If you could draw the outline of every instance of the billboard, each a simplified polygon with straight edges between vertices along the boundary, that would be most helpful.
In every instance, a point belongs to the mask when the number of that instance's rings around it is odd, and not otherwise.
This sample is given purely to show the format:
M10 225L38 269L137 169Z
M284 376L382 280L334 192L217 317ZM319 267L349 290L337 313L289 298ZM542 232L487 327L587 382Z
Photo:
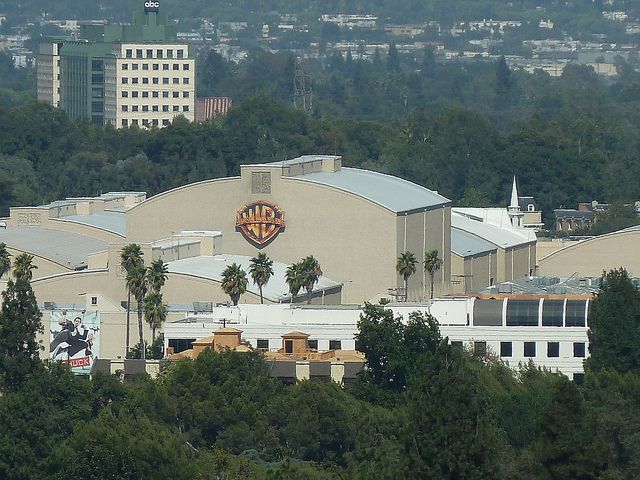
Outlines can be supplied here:
M63 311L51 311L50 324L50 359L68 364L73 373L80 374L89 374L94 362L99 357L100 333L100 312Z
M144 6L145 12L159 12L160 2L156 0L147 0L144 2Z

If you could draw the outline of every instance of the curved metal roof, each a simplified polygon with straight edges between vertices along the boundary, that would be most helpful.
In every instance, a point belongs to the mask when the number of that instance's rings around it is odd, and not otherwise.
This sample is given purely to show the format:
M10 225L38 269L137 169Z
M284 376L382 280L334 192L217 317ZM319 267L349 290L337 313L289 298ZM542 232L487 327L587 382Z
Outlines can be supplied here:
M460 256L465 257L476 255L484 253L497 251L497 247L493 244L473 234L455 227L452 227L451 232L451 248L452 252Z

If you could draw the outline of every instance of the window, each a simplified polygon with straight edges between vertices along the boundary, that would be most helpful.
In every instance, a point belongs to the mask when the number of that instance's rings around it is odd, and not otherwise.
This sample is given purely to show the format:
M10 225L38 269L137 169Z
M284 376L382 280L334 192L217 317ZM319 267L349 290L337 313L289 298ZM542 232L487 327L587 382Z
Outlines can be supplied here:
M179 107L178 105L174 105L172 109L173 109L173 112L179 112Z
M175 63L177 64L173 64L173 70L175 71L179 71L179 64Z
M506 326L538 326L538 318L539 300L517 300L509 299L507 303L506 320Z
M148 84L149 82L149 78L147 77L143 77L142 79L142 83L144 84Z
M501 342L500 345L500 356L503 357L512 357L512 342Z
M524 357L535 357L536 355L536 343L534 342L524 342Z
M179 84L179 78L175 77L172 80L173 84Z
M475 341L473 346L474 348L474 355L479 356L485 356L487 352L487 346L485 341Z
M184 105L182 111L185 112L189 112L189 107L188 105Z
M154 112L158 112L159 110L159 109L158 105L153 105L152 107L152 111Z
M167 49L167 58L173 58L173 49Z
M153 50L151 49L147 49L146 52L146 57L149 58L153 58Z
M142 93L142 97L144 98L148 98L149 96L149 92L147 91L143 91Z
M152 80L152 83L155 84L159 84L159 79L158 77L154 77Z
M132 121L132 125L138 126L139 124L138 119L133 119Z
M188 63L184 63L183 65L183 69L184 71L188 71L190 68L189 64Z
M503 300L495 300L487 299L489 300L476 299L474 303L473 312L473 322L474 326L502 326L502 320Z
M168 85L169 83L169 78L167 77L163 77L162 82L163 84Z
M93 296L91 298L91 305L97 305L98 301L97 297Z
M535 205L533 204L528 204L527 206L527 210L530 212L534 212L535 210Z
M92 90L92 97L97 98L103 98L104 96L104 89L100 87L93 87Z
M566 308L565 327L585 327L585 320L587 301L581 300L567 300L566 304Z
M163 105L162 107L162 111L165 112L169 112L169 105Z
M96 70L100 71L103 70L103 61L100 59L92 59L92 70Z
M96 101L92 102L92 112L95 113L99 113L104 111L104 105L102 101Z
M183 98L189 98L190 96L190 92L186 91L184 91L183 94Z
M128 120L126 119L122 119L122 127L128 127Z
M313 350L317 350L318 348L318 341L317 339L311 340L312 339L308 340L308 348Z
M156 71L159 70L159 64L155 63L154 63L152 68Z
M132 83L134 84L138 84L138 80L140 80L136 77L132 78Z
M550 358L555 358L559 357L559 342L548 342L547 345L547 357Z
M128 58L132 58L132 49L126 49L125 53L125 57Z
M183 84L189 84L190 82L189 83L189 78L187 77L186 76L183 80Z
M584 373L574 373L573 376L573 381L577 384L583 384L584 382Z
M329 350L341 350L341 341L339 340L330 340L329 343Z
M197 339L168 339L168 347L173 349L174 353L178 353L192 348L192 343Z
M163 58L164 54L163 56L163 51L162 49L158 49L156 50L157 58Z
M179 98L179 92L175 91L173 93L172 91L173 98Z
M292 354L293 352L293 341L291 340L285 340L285 354Z
M131 94L133 95L130 95L134 98L138 98L139 94L138 95L138 91L132 91Z
M123 84L128 84L128 78L126 77L122 77L121 82Z
M149 69L149 64L147 63L143 63L142 66L142 70L144 70L148 71Z
M136 63L132 63L131 66L132 68L130 69L134 70L138 70L139 65Z
M154 98L158 98L159 97L159 93L157 91L153 91L152 93L152 97Z
M574 343L573 346L573 356L577 358L584 358L585 356L585 343Z
M148 105L143 105L142 107L142 111L144 112L148 112Z
M158 126L159 123L158 119L153 119L152 121L152 125L154 126Z
M103 84L104 82L104 75L100 74L92 74L92 84Z
M122 91L122 98L128 98L128 92L126 91Z
M171 65L167 64L163 64L163 69L164 71L168 71L169 70L169 66Z
M141 49L136 49L136 58L143 58L143 50Z
M123 112L127 112L128 110L128 105L122 105L121 109L122 109Z
M147 119L143 119L142 122L143 126L148 127L149 125L149 120Z
M257 349L262 350L268 350L269 348L269 340L267 339L258 339L256 345L257 345Z
M167 91L163 91L162 93L162 97L164 98L168 98L169 96L169 92Z
M184 53L182 49L178 49L177 52L177 58L181 59L182 57L183 59Z
M129 64L126 63L122 64L122 70L128 70L128 65Z
M168 126L170 124L170 120L168 119L163 119L162 121L162 125L164 126Z
M139 111L139 109L138 105L133 105L132 107L132 111L135 112Z
M542 326L551 327L563 327L564 300L549 300L545 299L543 302L542 321Z

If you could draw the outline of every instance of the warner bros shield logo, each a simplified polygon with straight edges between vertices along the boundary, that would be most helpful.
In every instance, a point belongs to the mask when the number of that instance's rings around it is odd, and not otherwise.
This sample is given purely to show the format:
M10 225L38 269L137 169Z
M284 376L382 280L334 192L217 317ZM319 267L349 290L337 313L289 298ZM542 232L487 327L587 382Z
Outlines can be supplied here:
M236 230L241 232L247 240L259 247L263 247L269 244L285 227L285 215L284 211L274 204L266 201L256 201L247 204L237 211L236 220Z

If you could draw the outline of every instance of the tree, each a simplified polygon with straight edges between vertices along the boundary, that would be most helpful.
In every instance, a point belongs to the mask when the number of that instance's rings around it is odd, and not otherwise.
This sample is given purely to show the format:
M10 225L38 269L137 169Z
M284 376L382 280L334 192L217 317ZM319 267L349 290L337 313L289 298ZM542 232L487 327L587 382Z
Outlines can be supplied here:
M389 72L396 73L400 72L400 61L398 52L395 43L391 42L389 45L387 59L387 68Z
M248 282L245 271L240 266L235 263L233 263L226 267L222 274L222 281L221 285L225 294L229 295L234 306L237 305L241 295L245 293L247 288Z
M496 94L499 100L503 97L509 93L513 85L513 81L510 70L507 64L504 56L501 56L497 63L496 68Z
M408 297L408 278L416 272L417 260L415 256L412 252L405 251L398 257L396 267L397 272L403 277L404 283L404 300L406 301Z
M14 270L13 274L17 281L22 279L28 282L32 281L33 274L33 270L37 269L38 267L32 263L34 256L27 254L22 254L15 258L13 268L14 266Z
M261 252L256 256L251 259L249 271L254 284L258 286L260 294L260 299L262 305L263 303L263 287L266 285L273 274L273 261L263 252Z
M144 345L143 330L143 314L144 300L148 290L147 279L147 270L142 263L132 268L127 273L127 287L136 300L138 321L139 341L140 345ZM142 355L141 358L145 360L145 348L141 348Z
M293 303L298 293L303 286L302 270L302 266L301 262L290 265L287 269L285 275L285 280L289 287L289 291L292 297L291 302Z
M640 373L640 292L630 279L626 270L622 268L602 274L599 292L591 305L588 334L590 355L586 362L587 368L596 371L606 368L612 368L622 373L627 372L633 372Z
M2 294L2 304L0 312L0 392L7 390L14 390L20 386L25 378L41 363L39 357L40 346L36 340L36 334L43 331L41 323L41 314L38 308L36 299L30 283L31 272L30 265L31 256L23 254L17 257L16 262L21 270L14 270L15 280L9 280L5 290Z
M168 268L162 259L158 259L153 261L147 269L147 280L150 290L155 293L159 293L164 285L167 279Z
M424 270L430 275L430 298L433 299L434 295L434 279L436 272L440 270L444 261L438 257L438 251L439 250L435 249L430 251L425 254L424 266Z
M301 278L302 286L307 290L307 303L310 304L313 289L323 272L322 271L319 262L312 255L305 258L301 261Z
M126 337L125 348L127 354L129 352L130 340L130 318L131 292L128 280L129 272L142 265L143 265L143 255L139 244L129 244L122 249L120 257L121 259L121 268L123 269L127 279L127 307L126 330Z
M163 297L161 293L155 291L148 294L144 299L144 313L146 322L151 326L152 332L152 340L155 341L156 337L156 330L162 327L163 323L166 321L168 310L167 306L163 302Z
M0 278L1 278L8 273L11 267L11 263L10 258L11 256L8 251L5 243L0 243Z

